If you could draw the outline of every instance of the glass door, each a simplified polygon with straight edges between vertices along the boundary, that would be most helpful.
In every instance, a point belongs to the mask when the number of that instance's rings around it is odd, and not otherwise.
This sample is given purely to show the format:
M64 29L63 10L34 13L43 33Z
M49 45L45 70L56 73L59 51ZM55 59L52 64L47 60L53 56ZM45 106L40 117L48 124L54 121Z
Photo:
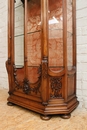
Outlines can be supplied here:
M20 1L22 0L16 0L15 3L14 12L15 16L14 21L14 27L15 31L14 36L14 42L15 56L15 64L17 68L20 68L24 66L24 7L22 2Z
M62 10L63 5L62 0L49 0L49 8L48 12L49 20L49 46L48 44L49 50L49 54L48 65L51 70L57 71L61 70L62 67L63 69L63 63L64 65L63 60L63 8Z
M73 16L72 18L73 14L73 8L72 10L73 1L71 0L67 0L67 64L69 72L71 69L72 71L73 63L73 59L74 61L73 56L73 50L74 52L73 47Z
M26 49L28 50L26 50L27 56L27 71L29 83L31 84L32 87L32 88L35 86L32 86L33 85L35 85L37 89L37 85L33 84L36 83L39 81L40 76L41 72L40 74L41 60L41 0L28 0L27 3L27 45Z
M14 74L16 86L17 88L21 87L22 81L23 83L24 75L24 6L22 2L20 1L22 0L15 0L14 7L14 70L15 76Z

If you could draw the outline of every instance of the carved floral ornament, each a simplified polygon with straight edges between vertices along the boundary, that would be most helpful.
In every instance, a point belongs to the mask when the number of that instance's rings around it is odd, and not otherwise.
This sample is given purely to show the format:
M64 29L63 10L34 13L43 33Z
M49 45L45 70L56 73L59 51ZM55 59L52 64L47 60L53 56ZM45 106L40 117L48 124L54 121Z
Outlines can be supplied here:
M61 92L62 86L62 78L60 77L50 77L51 86L50 84L50 86L52 90L51 98L58 98L62 97L62 90Z

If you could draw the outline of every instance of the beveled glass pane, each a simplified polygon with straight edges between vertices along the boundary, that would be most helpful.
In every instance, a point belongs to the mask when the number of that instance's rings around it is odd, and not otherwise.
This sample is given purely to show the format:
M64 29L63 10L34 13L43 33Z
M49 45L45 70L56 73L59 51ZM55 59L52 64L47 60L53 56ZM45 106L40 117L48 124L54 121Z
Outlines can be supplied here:
M14 50L15 56L15 65L20 67L24 65L24 11L23 2L22 4L21 0L16 0L14 10L14 16L15 14L14 21L14 46L15 52Z
M48 44L49 48L49 63L48 63L50 67L59 67L59 68L63 66L63 11L62 7L63 5L62 0L49 0L49 8L48 12L49 18L49 46Z
M72 20L73 22L72 17L72 0L67 0L67 61L68 69L71 69L73 65L73 27L72 29L73 25Z

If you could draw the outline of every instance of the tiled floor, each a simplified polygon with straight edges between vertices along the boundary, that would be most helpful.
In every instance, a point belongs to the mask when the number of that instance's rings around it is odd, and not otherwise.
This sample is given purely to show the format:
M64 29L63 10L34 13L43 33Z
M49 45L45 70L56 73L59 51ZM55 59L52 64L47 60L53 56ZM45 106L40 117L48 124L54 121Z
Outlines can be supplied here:
M48 121L44 121L40 119L39 114L32 112L23 108L19 107L15 105L16 106L7 106L7 100L8 94L6 89L0 89L0 130L87 130L87 110L78 108L72 112L72 115L70 119L61 119L58 115L54 116Z

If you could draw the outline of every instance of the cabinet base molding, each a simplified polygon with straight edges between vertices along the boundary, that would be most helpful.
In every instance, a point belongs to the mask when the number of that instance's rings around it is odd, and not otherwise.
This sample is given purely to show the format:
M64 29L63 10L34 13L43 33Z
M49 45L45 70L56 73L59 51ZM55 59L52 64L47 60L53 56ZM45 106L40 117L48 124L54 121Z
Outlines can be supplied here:
M70 101L66 103L65 104L64 100L60 100L62 101L58 104L57 105L55 100L57 99L53 100L54 101L49 101L47 105L45 106L38 100L39 101L34 101L26 98L20 97L16 95L11 95L8 99L8 103L6 103L10 106L14 105L15 104L23 107L38 113L42 116L40 116L42 120L49 120L52 116L53 115L58 115L62 116L60 117L64 119L68 119L72 116L71 115L70 113L78 106L79 102L78 102L76 97Z

